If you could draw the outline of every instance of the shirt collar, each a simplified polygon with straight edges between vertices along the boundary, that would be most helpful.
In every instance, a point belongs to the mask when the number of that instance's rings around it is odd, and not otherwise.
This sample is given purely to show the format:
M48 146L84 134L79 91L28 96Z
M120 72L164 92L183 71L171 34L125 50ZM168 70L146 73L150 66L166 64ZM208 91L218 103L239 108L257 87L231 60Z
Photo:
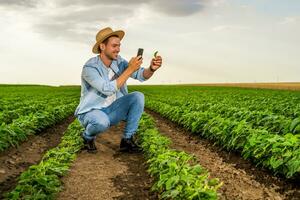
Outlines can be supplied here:
M117 60L113 60L110 66L110 68L115 72L113 73L119 74L119 70ZM101 56L97 55L98 66L103 67L101 68L105 69L106 72L108 72L108 69L100 58L100 57Z

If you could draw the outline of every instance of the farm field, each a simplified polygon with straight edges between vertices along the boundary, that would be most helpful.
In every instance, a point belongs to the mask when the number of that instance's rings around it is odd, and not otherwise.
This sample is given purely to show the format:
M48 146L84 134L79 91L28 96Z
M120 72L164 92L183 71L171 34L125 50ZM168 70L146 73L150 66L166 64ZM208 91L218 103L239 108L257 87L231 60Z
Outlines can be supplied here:
M243 161L248 161L247 165L261 171L266 171L274 176L279 177L288 182L292 182L299 185L300 159L300 133L300 92L296 91L289 91L265 89L250 89L234 87L189 86L137 86L130 89L142 91L146 97L146 107L163 117L170 120L199 138L206 139L210 142L209 146L215 146L231 154L239 155L239 159L233 166L243 165ZM243 172L238 172L235 180L234 187ZM299 187L294 192L295 197L299 198ZM261 198L265 198L262 191L257 191L253 194L262 194ZM263 176L257 170L258 178ZM224 187L231 185L225 182ZM245 182L242 178L240 186ZM220 176L225 175L217 172ZM196 152L190 150L192 154ZM175 136L171 133L170 137ZM244 187L250 189L250 186ZM257 184L262 188L262 185ZM240 192L245 193L245 190Z
M8 199L141 199L300 199L300 193L300 91L261 89L251 89L227 87L203 86L129 86L130 91L142 91L145 95L145 113L140 122L137 139L143 150L141 154L118 153L119 144L124 126L123 122L111 128L97 138L96 143L99 150L97 154L89 154L85 151L80 150L83 144L80 135L83 130L78 121L72 115L79 101L80 87L74 86L54 87L42 86L0 85L0 188L1 198Z
M122 1L18 0L0 1L1 44L0 81L0 200L300 200L300 56L300 1L238 1L226 0Z
M276 82L272 83L225 83L207 84L190 84L188 85L201 86L217 86L230 87L234 87L251 88L255 88L272 89L291 90L300 90L300 83L298 82Z

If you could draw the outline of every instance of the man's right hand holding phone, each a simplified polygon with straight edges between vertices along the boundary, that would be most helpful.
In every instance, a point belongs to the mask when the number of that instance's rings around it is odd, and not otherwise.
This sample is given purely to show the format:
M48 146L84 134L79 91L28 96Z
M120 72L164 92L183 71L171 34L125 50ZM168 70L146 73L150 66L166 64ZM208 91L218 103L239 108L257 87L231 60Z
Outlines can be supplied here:
M117 78L117 87L120 88L127 80L133 73L139 69L143 61L142 54L143 56L143 50L144 49L140 48L138 50L137 56L132 58L131 59L128 64L128 65L127 69L123 72L119 78Z
M131 59L128 64L128 70L129 68L132 73L133 73L139 69L142 63L143 59L141 55L139 55L139 56L131 58Z

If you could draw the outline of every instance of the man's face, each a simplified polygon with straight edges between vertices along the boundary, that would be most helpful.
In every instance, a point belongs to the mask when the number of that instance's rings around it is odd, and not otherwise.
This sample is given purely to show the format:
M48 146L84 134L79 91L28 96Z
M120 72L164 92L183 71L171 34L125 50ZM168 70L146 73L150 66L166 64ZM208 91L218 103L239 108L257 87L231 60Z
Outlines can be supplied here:
M106 45L104 44L103 52L106 56L107 57L112 60L118 59L117 58L118 54L120 51L120 44L121 46L120 39L117 37L110 37L108 40L107 44Z

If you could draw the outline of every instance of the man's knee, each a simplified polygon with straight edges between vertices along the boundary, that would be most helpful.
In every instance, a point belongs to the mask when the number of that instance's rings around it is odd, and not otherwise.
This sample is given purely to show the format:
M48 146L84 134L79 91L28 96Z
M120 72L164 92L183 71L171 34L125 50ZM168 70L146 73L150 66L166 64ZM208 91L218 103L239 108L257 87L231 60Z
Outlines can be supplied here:
M106 130L110 127L110 121L108 119L102 118L104 119L100 119L96 121L92 124L94 128L94 131L100 133L100 132L104 132Z
M134 100L139 103L144 104L144 94L140 92L136 91L129 94L132 95Z

